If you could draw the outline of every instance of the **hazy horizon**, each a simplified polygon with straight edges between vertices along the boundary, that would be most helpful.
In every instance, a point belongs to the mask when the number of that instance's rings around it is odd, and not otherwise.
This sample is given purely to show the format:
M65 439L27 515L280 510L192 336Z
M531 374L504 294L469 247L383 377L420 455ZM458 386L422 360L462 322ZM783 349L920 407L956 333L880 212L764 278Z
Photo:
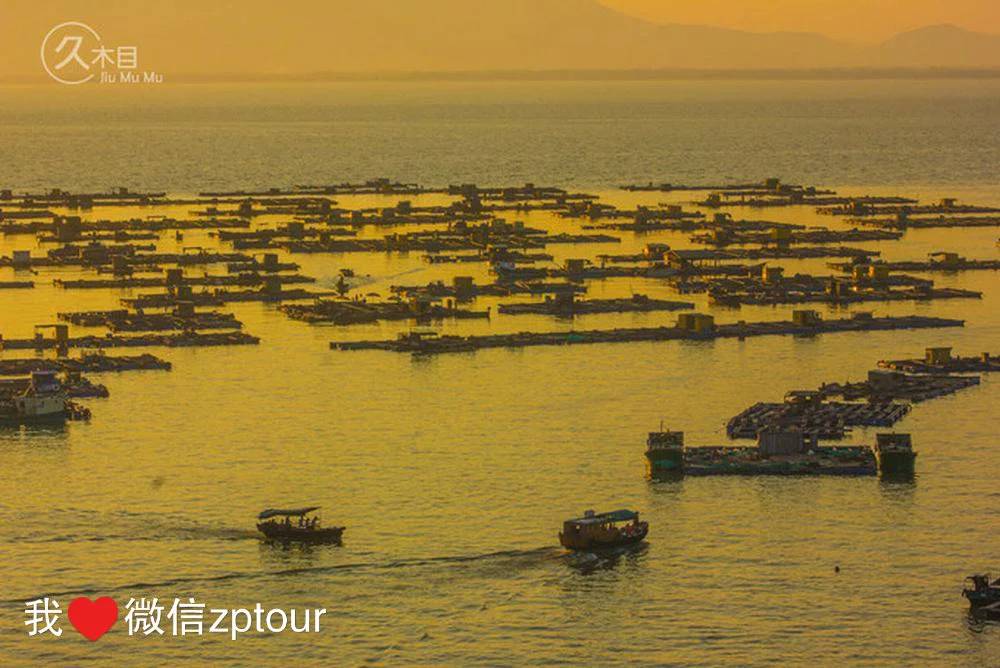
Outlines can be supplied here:
M292 2L277 6L258 0L242 3L197 3L190 0L171 0L153 5L113 0L94 6L78 0L57 0L43 4L12 0L3 9L5 59L0 64L0 82L46 81L39 59L39 47L48 30L65 21L82 21L98 31L105 46L133 45L139 50L140 68L165 74L168 81L227 79L306 78L354 73L440 72L778 70L865 68L878 70L935 68L978 69L1000 67L1000 35L1000 11L962 0L943 8L921 1L903 11L890 11L897 3L869 13L865 30L844 36L845 23L874 3L854 0L830 14L826 0L811 2L813 22L804 8L776 15L757 0L699 3L703 11L678 3L654 3L649 0L510 0L472 5L458 0L376 0L362 4L344 0Z

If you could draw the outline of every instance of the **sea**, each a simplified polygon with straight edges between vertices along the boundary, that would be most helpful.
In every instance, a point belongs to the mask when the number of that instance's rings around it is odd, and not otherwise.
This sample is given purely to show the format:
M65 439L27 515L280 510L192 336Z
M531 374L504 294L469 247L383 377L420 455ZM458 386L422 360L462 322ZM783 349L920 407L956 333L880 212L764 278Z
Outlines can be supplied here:
M980 386L918 404L895 429L912 434L918 455L915 479L784 477L647 478L643 453L648 431L683 430L688 445L726 445L725 422L746 407L828 382L863 380L880 360L921 357L928 346L952 346L959 355L1000 354L1000 281L996 271L925 274L939 285L981 291L983 298L817 307L827 319L861 311L963 318L964 328L778 337L499 349L432 357L330 350L331 341L393 338L414 325L401 321L334 327L291 321L272 304L226 305L261 342L258 346L147 350L173 363L173 370L94 375L111 397L86 401L93 418L55 428L0 429L0 665L326 665L583 666L1000 665L1000 627L971 618L961 593L965 576L1000 568L1000 491L996 472L1000 379L984 375ZM210 191L358 182L380 177L435 187L453 184L557 186L620 206L691 203L700 193L626 192L627 183L715 184L776 178L853 195L878 194L1000 205L1000 80L521 81L172 84L141 86L11 86L0 88L0 189L100 192L119 187L183 196ZM486 265L431 265L420 253L287 255L327 290L350 268L361 293L389 297L391 286L450 279L458 272L489 282ZM118 308L120 298L151 290L67 290L52 281L85 275L72 269L37 269L35 289L0 291L0 335L20 339L63 312ZM174 634L167 613L175 599L223 609L326 609L320 632L220 634ZM556 538L564 520L591 510L636 509L651 526L647 542L636 549L600 555L566 553ZM567 319L497 314L498 299L480 299L491 319L435 322L441 333L460 334L653 326L673 323L671 313L593 315ZM998 228L908 230L902 240L855 244L890 260L921 259L939 249L986 260L998 258ZM274 546L258 539L255 515L264 508L319 505L323 524L346 526L342 546ZM96 643L81 638L66 619L69 602L79 597L111 596L119 607L119 622ZM554 261L641 250L652 241L693 248L688 233L617 233L620 243L551 246ZM590 282L587 296L680 298L663 280L624 278ZM806 207L732 208L733 216L847 229L849 223ZM684 297L720 322L790 319L791 306L716 307L698 293ZM45 597L61 605L61 635L29 635L27 603ZM163 605L162 633L128 634L127 603L145 598ZM350 195L335 198L346 208L451 202L446 194L410 196ZM192 205L162 207L96 207L85 219L191 215ZM582 231L583 222L532 210L502 216L544 229ZM221 246L208 232L161 236L160 250ZM4 235L0 251L47 252L32 236ZM781 261L787 272L830 273L825 260ZM853 429L846 442L870 445L879 429ZM1 282L25 274L0 267Z

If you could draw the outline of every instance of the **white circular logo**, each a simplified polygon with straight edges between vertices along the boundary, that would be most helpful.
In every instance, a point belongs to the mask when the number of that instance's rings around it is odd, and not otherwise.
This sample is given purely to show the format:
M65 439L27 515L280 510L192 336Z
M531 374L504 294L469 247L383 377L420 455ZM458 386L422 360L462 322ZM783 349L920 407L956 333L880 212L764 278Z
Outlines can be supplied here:
M92 55L103 51L101 39L97 32L89 26L81 22L69 21L55 26L46 35L41 44L40 57L45 71L55 80L61 83L72 85L84 83L91 80L96 74Z

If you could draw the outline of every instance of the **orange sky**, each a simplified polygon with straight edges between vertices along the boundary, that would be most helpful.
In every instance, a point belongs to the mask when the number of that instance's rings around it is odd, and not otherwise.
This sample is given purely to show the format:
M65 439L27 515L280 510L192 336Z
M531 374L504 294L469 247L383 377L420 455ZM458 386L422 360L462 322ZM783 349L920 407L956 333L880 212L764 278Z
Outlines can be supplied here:
M600 0L603 4L649 20L666 23L707 24L756 31L798 31L817 32L837 37L869 41L886 39L896 33L932 24L950 23L981 32L1000 33L1000 0L674 0Z

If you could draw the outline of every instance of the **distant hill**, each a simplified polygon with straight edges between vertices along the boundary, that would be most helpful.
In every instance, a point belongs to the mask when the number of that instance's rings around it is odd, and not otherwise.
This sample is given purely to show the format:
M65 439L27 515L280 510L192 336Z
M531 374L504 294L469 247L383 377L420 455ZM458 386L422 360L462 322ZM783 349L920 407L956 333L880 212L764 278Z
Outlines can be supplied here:
M951 25L935 25L900 34L888 40L875 49L874 65L919 67L936 66L971 67L1000 67L1000 36L973 32Z
M92 24L111 44L136 44L145 64L175 77L193 75L198 77L311 76L346 72L512 70L773 69L880 67L1000 67L1000 38L951 26L933 26L899 35L880 45L858 45L810 33L754 33L707 26L663 25L628 16L592 0L332 0L308 5L298 1L245 0L241 1L168 0L140 4L130 0L106 0L99 4L80 0L6 0L3 32L6 62L0 65L0 75L39 75L38 43L49 27L71 18Z

